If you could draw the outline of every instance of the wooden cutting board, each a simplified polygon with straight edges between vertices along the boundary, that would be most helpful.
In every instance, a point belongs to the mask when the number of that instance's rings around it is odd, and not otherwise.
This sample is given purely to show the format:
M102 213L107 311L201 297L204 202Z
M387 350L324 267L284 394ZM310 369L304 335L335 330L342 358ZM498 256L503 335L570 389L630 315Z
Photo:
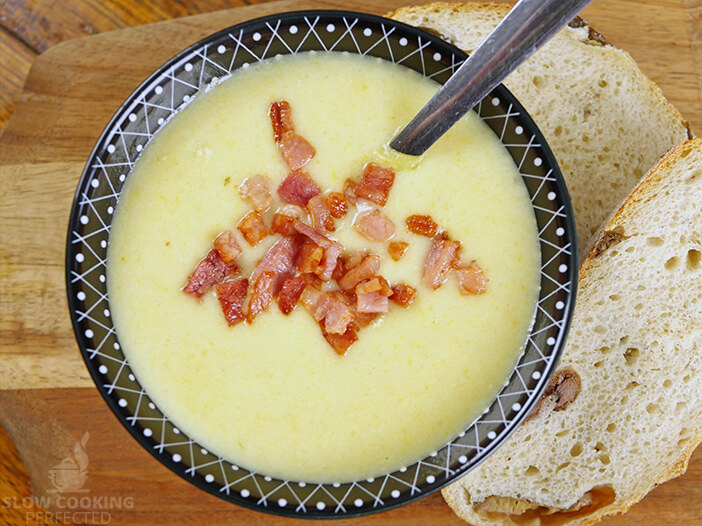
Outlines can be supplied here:
M59 519L136 524L176 524L185 523L280 524L286 520L250 511L208 495L168 471L137 444L110 413L91 381L74 341L66 305L63 277L63 254L68 215L77 180L93 144L119 103L156 67L178 51L210 33L240 21L275 12L312 8L344 8L381 14L408 2L404 0L317 0L286 1L234 9L97 35L60 44L39 57L31 69L19 105L0 143L0 424L8 431L23 458L37 497L55 497L48 470L72 454L75 443L87 433L88 479L80 495L90 506L76 509L97 511L97 515L66 516L66 505L49 504ZM702 0L597 0L585 13L585 17L614 44L628 50L696 129L702 129L702 43L700 22ZM686 475L657 489L625 516L607 520L605 524L692 524L702 516L702 454L696 454ZM460 524L438 493L403 508L364 518L344 520L336 524ZM0 495L0 522L7 524L31 522L52 523L53 518L30 516L42 511L18 495ZM10 469L0 472L12 477Z

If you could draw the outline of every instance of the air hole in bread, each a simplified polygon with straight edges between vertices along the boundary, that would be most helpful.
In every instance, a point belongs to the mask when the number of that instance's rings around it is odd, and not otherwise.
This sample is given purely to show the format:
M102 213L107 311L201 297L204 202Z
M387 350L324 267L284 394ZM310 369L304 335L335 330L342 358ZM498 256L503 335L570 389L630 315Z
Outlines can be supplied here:
M555 435L555 436L560 438L568 435L570 431L568 429L564 429L560 431Z
M616 431L617 427L618 426L614 423L611 423L607 426L606 431L611 433L612 432Z
M609 296L609 299L613 301L617 301L622 298L621 297L621 296L617 294L613 294Z
M682 402L677 402L676 405L675 410L676 414L679 414L686 408L687 404L685 401L680 401Z
M558 472L570 466L571 464L570 462L567 462L563 463L556 468L556 472Z
M637 387L640 385L639 383L635 381L631 381L625 388L624 390L626 391L630 391L636 387Z
M599 86L603 88L607 87L609 85L607 81L604 79L600 79L598 83Z
M668 388L672 387L673 383L670 379L668 379L663 382L663 386L666 388Z
M683 382L685 383L689 383L690 379L691 381L691 376L688 374L683 377Z
M686 261L686 268L689 270L697 270L701 268L702 253L698 250L692 249L687 252Z
M631 366L635 364L639 357L640 353L639 349L633 348L629 348L624 352L624 357L627 365Z
M604 346L599 349L599 352L603 353L601 354L606 354L610 352L611 350L612 349L608 346Z
M531 464L525 472L525 475L530 477L540 475L540 472L538 468L532 465Z
M622 337L621 337L619 341L620 345L625 345L629 340L629 336L627 335Z
M673 256L666 261L664 265L665 269L669 270L673 270L674 269L678 266L679 262L679 258L677 256Z
M641 303L637 303L639 304L636 304L634 308L635 310L639 310L643 309L643 304Z
M661 413L661 409L659 405L654 403L649 403L646 407L647 414L648 413L652 415L659 414Z
M555 136L559 136L562 134L563 130L562 125L561 127L560 125L555 128L553 133L554 133Z
M593 365L595 368L599 368L604 364L604 360L600 360L600 361L594 363Z
M570 449L570 454L572 457L576 457L583 453L583 447L582 443L578 442Z
M532 79L533 84L538 87L542 86L543 82L543 78L539 76L534 76Z
M664 244L664 240L662 238L658 237L651 237L647 238L647 245L656 247L661 246Z

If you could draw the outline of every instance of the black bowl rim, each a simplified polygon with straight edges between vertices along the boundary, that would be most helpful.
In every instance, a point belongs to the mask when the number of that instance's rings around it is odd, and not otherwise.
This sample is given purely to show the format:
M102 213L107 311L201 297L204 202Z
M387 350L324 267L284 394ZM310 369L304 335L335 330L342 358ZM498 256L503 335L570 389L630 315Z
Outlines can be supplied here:
M394 26L431 41L432 46L454 55L464 61L469 55L452 44L420 28L378 15L346 10L321 9L317 10L298 10L262 16L233 25L206 36L177 53L152 72L138 85L115 111L98 138L78 181L69 219L66 240L65 269L65 280L68 305L73 331L82 357L98 391L109 407L113 415L140 445L154 457L161 465L196 487L232 504L239 505L258 512L288 517L326 520L357 517L378 513L406 505L428 496L456 481L483 462L512 435L530 413L526 410L511 422L511 426L484 449L487 453L467 471L458 471L441 483L395 502L375 508L338 514L324 513L303 514L283 509L263 507L244 499L234 501L221 494L216 487L206 485L196 478L189 478L160 456L135 426L130 425L120 417L118 404L103 390L101 379L78 335L80 329L75 315L76 299L70 294L71 284L70 268L71 262L71 233L78 223L78 209L76 205L90 170L89 160L95 157L102 147L107 134L125 108L131 105L149 83L194 50L220 38L236 29L244 30L251 26L271 21L290 22L306 16L335 17L355 17L369 22ZM558 366L570 328L576 299L579 263L576 230L571 200L559 165L545 138L533 119L517 99L502 83L493 90L511 104L519 113L520 117L538 140L548 166L552 167L555 186L565 211L566 230L571 248L567 277L571 289L563 311L563 329L553 347L551 366L542 376L534 391L541 394ZM528 410L534 407L539 397L535 396L526 404Z

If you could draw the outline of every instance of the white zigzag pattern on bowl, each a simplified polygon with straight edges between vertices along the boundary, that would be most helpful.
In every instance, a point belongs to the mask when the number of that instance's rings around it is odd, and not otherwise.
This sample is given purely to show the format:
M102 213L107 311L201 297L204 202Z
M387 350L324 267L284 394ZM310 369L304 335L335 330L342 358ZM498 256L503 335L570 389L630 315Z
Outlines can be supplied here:
M426 53L431 43L420 38L411 52L400 58L395 58L389 38L396 29L380 25L380 35L373 31L374 39L366 46L351 32L360 20L343 18L345 29L331 46L317 32L327 30L319 26L320 18L305 18L307 32L294 50L280 33L281 21L266 24L270 36L264 51L259 56L245 44L243 31L227 35L231 47L207 45L193 51L163 74L126 110L107 139L105 150L96 155L91 179L87 183L79 201L79 216L87 217L86 223L98 224L96 229L85 235L73 230L71 243L78 246L81 257L89 251L96 261L91 267L81 272L71 271L72 290L91 291L98 296L86 310L75 312L78 322L88 322L107 331L98 343L93 341L91 328L84 333L89 359L119 367L111 383L102 384L105 391L114 396L129 392L137 397L135 405L126 408L131 414L126 420L154 442L153 449L164 456L177 446L189 446L189 459L179 455L172 461L188 466L185 473L219 486L219 492L229 495L234 492L260 506L277 506L303 513L327 510L331 506L336 514L357 511L362 507L377 507L405 495L414 496L471 465L492 443L511 430L520 411L515 400L523 400L545 381L544 377L530 389L529 375L533 370L544 371L551 367L552 353L536 341L540 335L556 331L555 342L544 344L554 348L564 329L564 318L554 319L541 304L552 296L564 293L568 298L571 292L569 285L560 283L543 270L557 258L570 254L570 245L559 247L541 237L560 218L565 218L565 207L552 210L541 207L535 208L552 215L539 232L541 242L555 249L556 253L542 265L542 279L552 282L557 288L539 300L538 310L550 323L529 336L527 349L533 349L537 356L531 360L520 362L508 384L514 383L515 389L500 394L491 408L441 451L406 468L371 481L358 481L339 485L299 483L279 480L272 488L265 487L272 479L235 466L224 459L201 450L192 439L178 440L179 433L165 416L146 416L156 410L144 390L139 388L126 360L116 358L102 347L114 340L114 350L119 351L114 328L102 322L92 314L101 307L108 310L108 298L104 284L106 260L87 243L89 239L99 236L106 240L110 229L95 205L103 202L117 204L124 175L113 181L107 169L122 168L125 174L132 170L137 154L127 146L137 139L144 138L143 149L167 119L161 118L154 129L148 119L152 111L166 111L170 117L184 105L175 97L179 87L186 88L185 103L203 86L205 67L215 68L228 76L241 53L258 62L267 58L267 52L274 41L280 42L290 53L298 52L308 39L316 39L323 49L332 51L345 39L350 38L359 54L365 55L378 46L386 45L394 62L402 63L416 55L421 56L422 72L431 78L449 71L453 73L463 63L451 55L451 65L427 75L425 60L436 60ZM541 147L533 135L526 144L504 144L510 148L525 148L518 168L523 178L537 178L541 183L532 196L532 202L546 185L555 181L550 171L544 176L530 174L524 166L528 153ZM175 73L187 63L199 67L198 85L180 79ZM142 112L146 133L126 131L129 114ZM171 91L168 106L147 101L157 88L163 90L165 85ZM510 118L519 117L510 104L506 113L483 118L504 120L500 140L504 139ZM207 52L232 53L228 69L212 60ZM242 483L251 480L258 491L258 496L241 489ZM110 189L92 199L89 193L103 183ZM354 489L362 491L368 499L350 500ZM100 274L101 289L93 285L95 272ZM337 496L331 488L343 488ZM419 480L420 470L425 479Z

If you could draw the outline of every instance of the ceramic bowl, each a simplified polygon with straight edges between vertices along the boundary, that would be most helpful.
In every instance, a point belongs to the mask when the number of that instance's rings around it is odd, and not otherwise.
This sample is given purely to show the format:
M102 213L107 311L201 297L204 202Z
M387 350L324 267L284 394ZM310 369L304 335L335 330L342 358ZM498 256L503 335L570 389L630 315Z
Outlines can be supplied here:
M110 305L106 282L106 258L111 222L122 189L138 156L165 123L212 82L227 77L235 70L276 55L316 50L323 52L339 51L379 57L411 69L444 84L467 57L461 50L426 32L382 17L344 11L309 11L275 15L242 23L213 34L182 51L150 75L120 107L103 132L89 158L79 182L71 213L66 249L66 279L69 308L78 345L92 378L112 411L133 437L161 463L193 484L232 503L277 514L315 518L343 517L375 512L402 505L432 493L466 473L493 453L526 417L544 389L563 348L573 309L577 276L576 233L568 194L555 158L532 119L511 93L500 85L475 110L505 145L518 167L533 204L541 250L541 288L532 328L521 356L506 384L485 412L442 449L399 470L371 479L339 484L322 484L278 479L246 469L207 451L178 429L152 401L127 363L109 313Z

